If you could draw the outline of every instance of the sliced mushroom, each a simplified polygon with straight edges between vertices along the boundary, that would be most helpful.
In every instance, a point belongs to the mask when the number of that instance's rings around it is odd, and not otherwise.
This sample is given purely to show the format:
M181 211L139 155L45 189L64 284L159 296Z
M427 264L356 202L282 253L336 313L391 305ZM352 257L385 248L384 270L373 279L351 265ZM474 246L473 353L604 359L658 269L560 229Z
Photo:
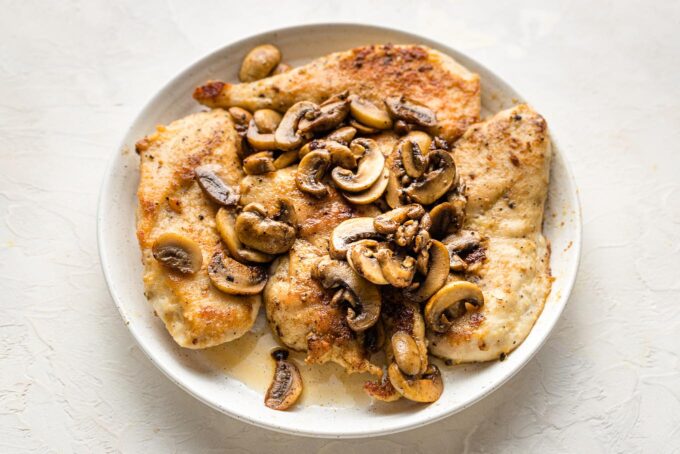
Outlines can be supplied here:
M443 391L443 383L439 369L434 364L430 364L425 373L420 376L410 377L403 375L397 363L391 363L388 369L388 375L391 383L398 392L404 397L410 400L418 402L428 403L436 401L441 395Z
M338 142L344 145L348 145L355 136L358 130L350 126L346 126L335 130L327 135L324 139Z
M385 99L385 104L390 114L393 118L404 120L405 122L418 125L424 127L434 127L437 123L436 115L432 110L421 104L402 96L390 97Z
M250 82L262 79L268 76L280 62L281 58L281 54L278 48L270 44L265 44L253 48L245 57L242 63L239 73L239 80L242 82Z
M403 167L407 175L412 178L418 178L422 176L426 167L426 160L418 143L410 140L401 140L398 146L398 149Z
M429 230L430 234L435 238L440 239L447 235L451 231L457 229L462 223L461 217L464 217L464 212L460 210L457 206L450 202L444 202L433 207L429 213L432 225Z
M280 123L282 119L281 114L271 109L261 109L256 111L253 115L253 119L258 130L263 133L274 133Z
M314 147L318 149L325 149L331 154L331 163L347 169L355 169L357 166L357 157L350 148L336 141L320 140L314 142Z
M370 139L360 138L352 141L351 145L352 151L357 155L363 147L363 154L359 161L356 172L339 167L334 168L331 175L334 182L340 189L349 192L360 192L366 190L371 186L379 179L383 172L384 164L385 159L376 142Z
M405 139L418 144L420 150L423 154L427 154L431 147L433 141L432 137L428 134L422 131L411 131L406 135L404 139Z
M162 234L156 239L152 247L152 253L155 259L164 266L169 269L184 274L193 274L200 270L203 260L202 252L199 245L193 240L181 234L171 232Z
M404 331L397 331L392 335L391 342L391 347L394 360L401 371L408 375L416 375L421 373L427 369L427 355L425 349L425 355L422 354L422 350L418 345L416 341L411 335Z
M467 312L479 309L484 303L484 297L482 291L476 284L466 281L454 281L444 286L430 298L425 308L425 319L429 328L438 333L444 333L449 330L454 320Z
M343 197L352 204L359 205L366 205L374 202L380 198L386 190L389 180L389 170L384 167L382 176L370 187L364 191L356 193L342 193Z
M272 382L265 395L265 405L275 410L286 410L292 406L297 401L303 390L303 384L301 375L296 365L288 360L289 351L282 349L277 349L271 354L276 362L276 366Z
M405 194L412 200L423 205L428 205L433 203L447 192L454 182L456 175L456 170L453 159L448 151L440 150L433 150L428 155L428 160L433 169L423 176L422 180L417 180L404 190Z
M371 282L378 285L387 285L388 281L384 277L376 255L379 251L380 243L374 240L367 239L355 242L350 245L347 252L346 257L348 263L356 273Z
M246 138L251 147L257 150L272 150L276 149L277 145L274 134L272 133L261 133L254 120L250 121L246 135Z
M419 220L425 213L424 208L418 204L409 204L393 209L392 210L377 216L374 221L374 226L377 232L385 234L391 234L396 232L399 226L409 220Z
M402 188L400 181L400 175L404 173L403 169L401 167L401 160L395 146L395 150L386 159L385 166L389 171L388 182L385 193L385 200L390 208L396 208L403 205Z
M318 198L325 197L328 193L328 189L322 180L331 162L331 157L328 151L322 149L316 150L305 155L301 160L296 171L295 181L299 190Z
M276 171L273 157L273 153L269 151L263 151L261 152L255 153L247 157L243 161L243 168L246 174L251 175L258 175Z
M329 249L331 257L338 259L345 259L350 244L363 239L372 239L380 241L385 238L374 229L373 217L359 217L346 220L336 226L331 234Z
M236 232L235 226L236 218L235 214L224 208L220 208L215 216L216 227L229 252L232 257L241 262L268 263L274 259L273 255L250 249L241 243Z
M384 279L391 285L398 288L403 288L407 287L411 284L415 274L416 268L416 260L409 256L395 255L393 251L388 249L383 248L378 251L376 255Z
M375 134L380 131L380 130L376 128L372 128L361 123L353 119L350 119L348 123L350 127L354 128L357 132L361 134L368 135Z
M318 115L319 109L317 105L308 101L300 101L289 108L283 117L275 133L276 147L284 151L298 148L302 144L303 136L297 132L300 120L306 116L311 115Z
M446 282L449 272L450 263L448 250L442 243L436 240L432 240L429 252L430 256L429 261L429 268L424 280L415 291L409 292L409 297L416 302L424 302L442 287Z
M294 150L284 152L277 157L274 161L274 167L277 169L282 169L287 167L293 164L297 161L298 157L298 152Z
M229 186L220 178L219 173L222 169L221 166L214 164L206 164L198 167L194 169L194 175L199 186L207 198L214 202L224 206L235 206L239 200L239 195L237 190Z
M290 220L275 215L279 220L270 218L264 206L258 203L251 203L243 208L243 211L237 216L235 226L238 237L241 242L254 249L269 254L279 254L288 251L292 246L295 240L296 234L295 227L288 222ZM279 201L280 204L285 202Z
M474 255L474 251L480 251L480 252L475 259L482 261L484 257L483 250L480 250L482 240L481 236L478 232L467 230L462 230L457 233L448 236L442 240L449 252L450 256L450 270L457 272L465 271L468 267L468 261L473 262L469 256Z
M244 126L248 126L249 122L253 118L252 114L248 111L242 108L238 107L232 107L227 110L231 116L233 120L237 125Z
M354 272L347 262L332 259L327 256L319 260L313 271L313 277L319 280L322 286L327 289L342 288L350 292L351 297L345 299L353 306L348 308L346 320L350 328L356 332L363 332L372 326L379 320L381 305L381 296L377 286L371 283ZM360 311L357 315L356 310Z
M221 251L214 252L214 254L208 266L208 274L211 281L218 289L226 293L234 295L250 295L259 294L263 289L267 281L267 274L265 270L258 266L252 266L243 264L226 255Z
M350 97L350 110L352 115L357 121L366 126L380 130L384 130L392 128L392 120L388 112L380 108L368 100L355 95Z
M311 132L316 133L330 130L336 127L345 120L350 110L350 103L345 92L331 98L330 102L322 104L319 109L319 115L312 119L302 118L298 125L299 132L306 133Z

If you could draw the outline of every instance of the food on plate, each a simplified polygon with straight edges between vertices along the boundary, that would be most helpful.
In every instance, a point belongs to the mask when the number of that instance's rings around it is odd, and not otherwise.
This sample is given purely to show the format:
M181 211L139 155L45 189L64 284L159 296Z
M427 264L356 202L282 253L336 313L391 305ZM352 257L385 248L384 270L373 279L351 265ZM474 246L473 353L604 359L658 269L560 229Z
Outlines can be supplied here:
M261 45L246 55L239 74L240 84L211 81L195 89L194 98L211 109L176 121L137 142L142 167L139 189L138 234L145 271L146 294L178 345L202 349L238 338L251 328L262 300L270 330L285 348L305 353L307 364L337 363L348 373L368 373L376 377L363 387L375 400L390 402L403 398L416 402L435 402L444 391L444 376L434 357L457 363L503 359L525 339L541 311L551 287L549 247L540 230L549 181L550 143L544 119L527 105L519 105L480 121L480 78L440 52L418 45L367 46L329 55L294 69L281 62L281 52L273 45ZM264 404L276 410L288 410L301 396L304 378L284 348L271 353L277 365Z

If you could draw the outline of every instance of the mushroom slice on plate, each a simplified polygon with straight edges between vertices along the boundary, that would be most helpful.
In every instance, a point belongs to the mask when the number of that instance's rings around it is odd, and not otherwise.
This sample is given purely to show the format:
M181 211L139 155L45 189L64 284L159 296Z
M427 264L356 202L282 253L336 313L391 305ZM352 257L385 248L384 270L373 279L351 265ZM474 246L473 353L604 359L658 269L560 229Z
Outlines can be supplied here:
M338 259L345 259L349 245L357 241L365 239L384 240L383 235L379 234L374 228L374 218L370 217L359 217L345 220L337 226L331 233L329 249L331 257Z
M335 184L341 189L348 192L360 192L366 190L371 186L379 179L383 172L385 159L376 142L370 139L362 138L352 140L351 147L353 152L361 155L356 172L339 167L334 168L332 172L332 178Z
M412 200L423 205L428 205L433 203L447 192L453 184L456 176L456 170L454 162L449 152L442 150L433 150L428 155L429 167L433 168L420 179L414 182L404 190L405 194Z
M348 263L356 273L371 282L378 285L386 285L388 282L383 275L380 265L376 256L380 247L380 243L374 240L367 239L361 240L351 244L348 249L346 257Z
M303 390L303 384L300 372L295 364L288 360L289 351L282 349L277 349L271 354L276 362L276 366L272 382L265 395L265 405L275 410L286 410L292 406L297 401Z
M262 133L258 128L254 119L249 122L246 138L250 146L256 150L274 150L277 146L274 134L272 133Z
M403 397L416 402L429 403L438 400L443 391L443 383L439 369L434 364L430 364L424 374L414 377L404 375L396 363L391 363L388 369L388 375L391 383L394 387Z
M227 247L230 255L235 259L241 262L268 263L274 259L273 255L250 249L241 243L236 232L235 224L236 220L236 215L224 208L220 208L215 217L216 227L221 238Z
M276 171L276 167L274 163L273 153L269 151L263 151L261 152L255 153L247 157L243 161L243 168L246 174L251 175L258 175Z
M418 178L422 176L426 167L427 161L424 155L428 150L422 150L416 141L406 139L399 142L398 147L398 151L401 158L402 164L407 175L412 178Z
M281 153L274 161L274 166L277 170L282 169L289 166L293 164L297 161L298 157L298 153L295 149Z
M253 118L252 114L248 111L242 108L238 107L229 107L228 111L232 118L235 124L242 126L248 126L249 122Z
M197 183L207 198L214 202L224 206L234 206L239 202L239 196L238 191L228 185L220 178L219 173L223 168L216 164L207 164L195 168L194 173Z
M263 133L274 133L281 121L282 117L280 113L271 109L261 109L254 112L253 119L258 130Z
M270 44L265 44L253 48L245 57L242 63L239 73L239 80L242 82L250 82L262 79L268 76L276 67L280 62L281 58L281 54L278 48Z
M377 216L374 221L374 226L377 232L385 234L389 234L396 233L400 225L401 225L410 220L419 220L425 213L424 208L418 204L410 204L408 205L404 205L381 214Z
M351 306L347 310L346 320L349 327L356 332L362 332L376 324L380 317L381 297L378 287L360 276L351 268L347 262L332 259L327 256L320 259L312 271L312 276L318 280L325 289L344 288L346 294L345 301L349 302Z
M385 99L385 104L390 114L393 118L404 120L405 122L428 128L436 126L437 122L435 113L427 107L403 96L389 97Z
M379 199L386 190L389 179L389 170L384 167L382 176L370 187L364 191L356 193L342 193L344 198L351 203L358 205L366 205L374 202Z
M382 274L385 280L391 285L398 288L404 288L410 285L415 275L416 267L416 260L409 256L395 255L392 250L384 248L377 251L377 259L381 269Z
M218 289L226 293L234 295L250 295L259 294L263 289L267 281L267 274L265 270L258 266L245 265L224 254L221 250L214 253L214 254L208 266L208 274L211 281Z
M168 269L184 274L194 274L201 268L203 261L202 252L198 244L193 240L181 234L169 232L160 235L155 241L152 247L152 253L155 259Z
M327 102L323 103L319 108L319 115L312 119L302 118L298 125L298 130L302 133L314 132L314 133L327 131L336 127L344 121L350 110L350 103L347 97L347 93L343 92L330 98Z
M413 337L405 331L397 331L392 335L391 342L391 347L394 360L401 371L408 375L416 375L425 371L428 365L427 352L426 348L421 348Z
M431 136L425 132L416 130L408 133L404 138L405 139L418 144L420 150L423 154L427 154L431 147L433 140Z
M358 133L366 135L376 134L381 130L379 129L370 127L363 124L359 122L354 119L350 119L348 123L350 127L354 128Z
M484 297L482 291L476 284L466 281L454 281L444 286L430 298L425 308L425 319L429 328L438 333L444 333L448 331L452 324L453 320L468 312L479 309L484 303Z
M288 215L284 216L276 215L271 218L262 204L252 203L243 208L242 212L237 216L235 226L238 237L241 242L254 249L269 254L280 254L289 250L295 241L296 230L291 219L294 215L293 205L282 199L278 201L280 213L282 204L287 206Z
M388 182L385 193L385 201L390 208L396 208L404 204L403 200L402 187L400 179L404 172L404 171L401 165L401 159L395 146L395 150L386 158L385 165L389 172Z
M444 202L435 206L430 210L429 214L431 221L431 226L429 229L431 236L437 239L441 239L442 238L452 231L458 229L462 222L465 212L459 208L461 207L451 202Z
M326 150L321 149L310 152L303 157L300 162L296 171L295 181L299 190L318 198L325 197L328 193L328 189L322 180L330 164L331 160L330 153Z
M350 126L345 126L332 131L323 139L338 142L344 145L348 145L355 136L357 131L354 127Z
M301 120L307 116L311 116L318 115L319 109L317 105L308 101L301 101L288 108L275 132L276 147L284 151L298 148L302 143L303 138L298 132L298 125Z
M440 242L432 239L429 251L429 268L424 280L415 290L409 293L409 297L416 302L424 302L442 287L446 281L449 273L450 264L449 253L446 247Z
M350 110L352 115L357 121L366 126L380 130L384 130L392 128L392 120L388 112L380 108L370 101L353 94L350 98Z

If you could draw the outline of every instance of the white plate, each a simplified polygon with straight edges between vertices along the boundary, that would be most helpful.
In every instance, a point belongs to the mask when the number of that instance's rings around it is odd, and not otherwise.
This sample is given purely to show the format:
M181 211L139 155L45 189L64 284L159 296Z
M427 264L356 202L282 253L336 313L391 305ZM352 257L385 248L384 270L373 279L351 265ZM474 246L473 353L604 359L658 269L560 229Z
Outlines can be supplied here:
M497 76L470 58L440 43L399 31L365 25L323 24L288 28L261 34L224 47L193 64L166 85L146 106L131 126L111 162L101 190L98 215L98 237L101 262L111 294L126 324L151 361L179 386L200 400L226 414L269 429L301 435L324 437L364 437L401 431L433 422L462 410L493 391L525 365L546 340L567 302L577 271L580 253L581 233L580 211L576 187L552 130L553 150L550 190L544 232L552 244L551 266L555 279L551 293L542 313L527 339L503 362L444 368L445 392L438 401L430 405L401 404L396 406L362 405L352 407L307 405L290 412L277 412L264 407L262 394L223 374L209 368L193 353L176 346L143 295L141 260L135 233L136 192L138 181L138 156L133 152L135 141L154 130L155 125L164 124L201 108L190 96L195 86L209 79L234 79L242 58L249 49L261 43L273 43L281 49L286 62L296 66L323 55L362 45L380 43L402 43L423 44L444 52L481 76L483 109L486 115L514 105L524 99Z

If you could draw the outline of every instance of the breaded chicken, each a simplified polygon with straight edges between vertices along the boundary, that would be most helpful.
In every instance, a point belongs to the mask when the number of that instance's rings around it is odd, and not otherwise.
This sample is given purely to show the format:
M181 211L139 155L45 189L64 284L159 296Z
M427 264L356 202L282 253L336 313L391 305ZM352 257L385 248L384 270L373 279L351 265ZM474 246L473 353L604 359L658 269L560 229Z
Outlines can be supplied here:
M453 153L459 174L467 186L468 201L464 228L475 230L487 238L485 255L487 259L476 273L468 274L465 278L478 284L484 292L485 302L481 309L457 318L449 331L445 334L429 333L429 351L437 356L459 362L474 362L492 360L510 352L526 338L541 312L551 287L548 244L541 232L544 207L548 188L551 151L546 122L539 114L526 105L520 105L497 114L485 122L472 126L456 144ZM460 279L450 274L449 281Z
M233 84L216 81L209 82L195 90L193 98L210 107L242 107L252 111L269 108L283 112L297 102L304 100L320 103L335 94L347 90L380 105L386 97L403 95L427 106L436 113L438 124L438 134L448 140L452 140L460 136L470 125L478 120L480 112L480 86L479 77L462 66L450 57L428 47L416 45L378 45L363 47L331 54L282 74L249 83Z
M250 329L254 322L261 302L261 296L232 296L219 291L212 285L207 272L207 267L213 253L220 244L220 238L215 226L216 206L207 200L194 180L194 168L203 164L219 163L224 171L221 176L225 182L236 187L243 174L237 152L239 142L229 114L220 108L208 112L196 113L158 128L157 132L139 141L137 147L141 162L138 196L137 234L142 254L144 273L145 294L177 343L186 348L203 348L213 346L238 338ZM169 232L178 233L199 244L203 256L202 267L194 275L182 275L168 271L152 256L152 246L159 235Z

